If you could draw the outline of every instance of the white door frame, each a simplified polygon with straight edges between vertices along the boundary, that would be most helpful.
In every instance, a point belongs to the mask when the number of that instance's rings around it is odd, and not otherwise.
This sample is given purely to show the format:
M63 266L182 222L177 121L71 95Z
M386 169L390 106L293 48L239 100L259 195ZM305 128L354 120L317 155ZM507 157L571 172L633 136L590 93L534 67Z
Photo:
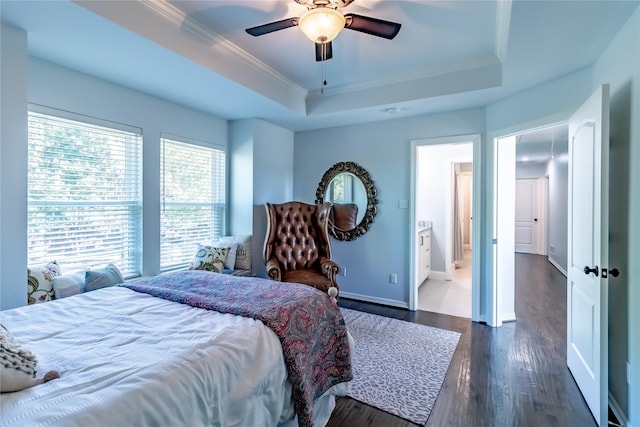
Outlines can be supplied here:
M417 188L417 164L418 158L417 151L419 146L442 144L466 143L471 142L473 146L473 217L477 224L481 223L482 217L480 203L481 198L480 189L481 178L483 171L481 138L480 134L465 135L411 140L411 150L410 225L410 236L408 240L412 242L410 252L409 310L416 311L418 302L417 295L418 291L415 283L417 279L418 253L417 223L416 212ZM480 250L472 251L472 321L478 322L485 321L485 316L480 317ZM472 239L475 242L480 242L480 227L474 227Z
M495 231L493 242L493 260L494 282L498 284L498 292L495 296L495 307L492 315L499 318L499 322L491 326L501 326L504 321L516 321L515 308L515 205L516 183L516 136L512 135L504 138L497 138L494 142L494 161L497 166L494 170L494 191L493 208L494 214L492 223Z

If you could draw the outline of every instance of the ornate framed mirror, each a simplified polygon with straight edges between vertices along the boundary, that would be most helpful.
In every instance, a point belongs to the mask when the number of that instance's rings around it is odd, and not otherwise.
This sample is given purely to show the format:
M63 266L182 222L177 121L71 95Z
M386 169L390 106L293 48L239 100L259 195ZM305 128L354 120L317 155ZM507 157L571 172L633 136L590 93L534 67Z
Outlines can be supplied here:
M367 232L377 212L377 190L367 171L354 162L341 162L335 164L324 173L317 189L315 203L331 202L333 206L329 221L329 231L332 236L339 240L347 241L354 240Z

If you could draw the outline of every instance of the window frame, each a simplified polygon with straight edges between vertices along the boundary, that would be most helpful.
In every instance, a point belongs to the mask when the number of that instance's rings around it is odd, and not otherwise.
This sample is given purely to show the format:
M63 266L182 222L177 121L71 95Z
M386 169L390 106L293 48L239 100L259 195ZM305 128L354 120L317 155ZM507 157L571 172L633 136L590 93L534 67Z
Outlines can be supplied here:
M31 122L33 116L38 120L51 120L52 124L60 125L70 121L70 128L83 127L90 132L94 127L96 135L113 131L113 138L122 138L123 167L132 176L134 181L124 180L125 195L133 197L116 200L93 200L88 199L64 200L64 196L40 200L32 197L32 179L31 172L27 171L27 248L35 245L43 238L41 234L35 242L32 233L38 205L61 208L69 217L87 215L92 211L103 211L106 215L111 214L113 209L119 206L125 211L131 211L130 215L124 214L125 221L120 223L127 229L125 241L131 244L119 247L115 245L107 246L113 251L118 251L123 255L119 259L97 256L95 252L87 251L87 259L81 259L85 255L75 256L69 251L65 254L65 250L46 252L42 255L34 255L28 249L27 258L28 265L39 265L55 260L60 264L64 272L71 272L86 269L102 267L111 262L121 270L125 278L133 278L142 274L143 172L143 134L140 128L124 124L36 104L28 103L27 140L28 150L32 150L32 129ZM84 234L78 230L75 235L70 233L68 243L81 241L80 251L92 246L87 240L79 239ZM78 223L69 222L79 229ZM108 149L114 149L112 143ZM64 245L64 238L59 241ZM31 162L31 154L27 157ZM71 191L66 197L70 198ZM104 236L103 241L109 240ZM108 183L103 182L106 188Z
M197 244L210 245L220 238L225 235L228 217L227 187L228 173L228 153L225 145L211 143L166 133L162 133L160 137L160 163L159 167L160 185L160 211L159 216L160 228L159 251L159 268L161 273L187 268L196 251ZM173 201L167 200L165 168L166 143L195 150L204 150L212 153L213 157L222 155L222 159L212 159L212 168L209 172L212 183L217 179L222 179L222 183L212 184L212 201L205 202L195 202ZM173 207L202 207L211 206L211 234L189 241L190 249L183 248L182 259L177 262L167 263L165 259L165 250L163 240L163 217L168 206ZM216 185L218 189L218 197L213 193ZM222 171L215 171L216 167L221 167ZM216 211L220 218L216 220Z

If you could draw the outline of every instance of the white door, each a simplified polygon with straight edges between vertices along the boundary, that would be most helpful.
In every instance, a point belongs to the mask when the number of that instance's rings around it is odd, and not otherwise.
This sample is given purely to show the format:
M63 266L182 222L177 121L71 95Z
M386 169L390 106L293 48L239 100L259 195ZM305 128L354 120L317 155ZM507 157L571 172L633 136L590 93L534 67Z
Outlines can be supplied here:
M515 193L515 251L523 253L537 254L538 222L538 215L537 210L538 204L537 179L517 179Z
M608 387L608 307L607 303L608 287L607 275L608 251L608 162L609 140L609 85L603 85L580 108L569 120L569 198L567 304L567 364L597 422L602 426L607 425L608 409L607 405Z
M460 187L461 189L460 194L462 211L461 216L463 232L463 240L464 248L470 250L472 249L472 208L473 204L472 195L472 172L463 172L459 175L460 181Z

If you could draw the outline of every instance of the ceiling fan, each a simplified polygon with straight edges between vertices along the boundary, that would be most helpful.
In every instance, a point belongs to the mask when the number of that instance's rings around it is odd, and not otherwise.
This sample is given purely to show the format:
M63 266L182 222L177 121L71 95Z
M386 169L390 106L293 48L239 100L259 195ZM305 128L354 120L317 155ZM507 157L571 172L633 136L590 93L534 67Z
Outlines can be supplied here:
M336 9L347 6L355 0L293 0L297 3L306 6L307 10L299 17L288 18L246 29L247 33L253 36L259 36L291 27L298 26L307 37L315 43L316 61L325 61L332 58L332 41L338 34L344 28L392 40L399 32L401 24L356 14L343 14Z

